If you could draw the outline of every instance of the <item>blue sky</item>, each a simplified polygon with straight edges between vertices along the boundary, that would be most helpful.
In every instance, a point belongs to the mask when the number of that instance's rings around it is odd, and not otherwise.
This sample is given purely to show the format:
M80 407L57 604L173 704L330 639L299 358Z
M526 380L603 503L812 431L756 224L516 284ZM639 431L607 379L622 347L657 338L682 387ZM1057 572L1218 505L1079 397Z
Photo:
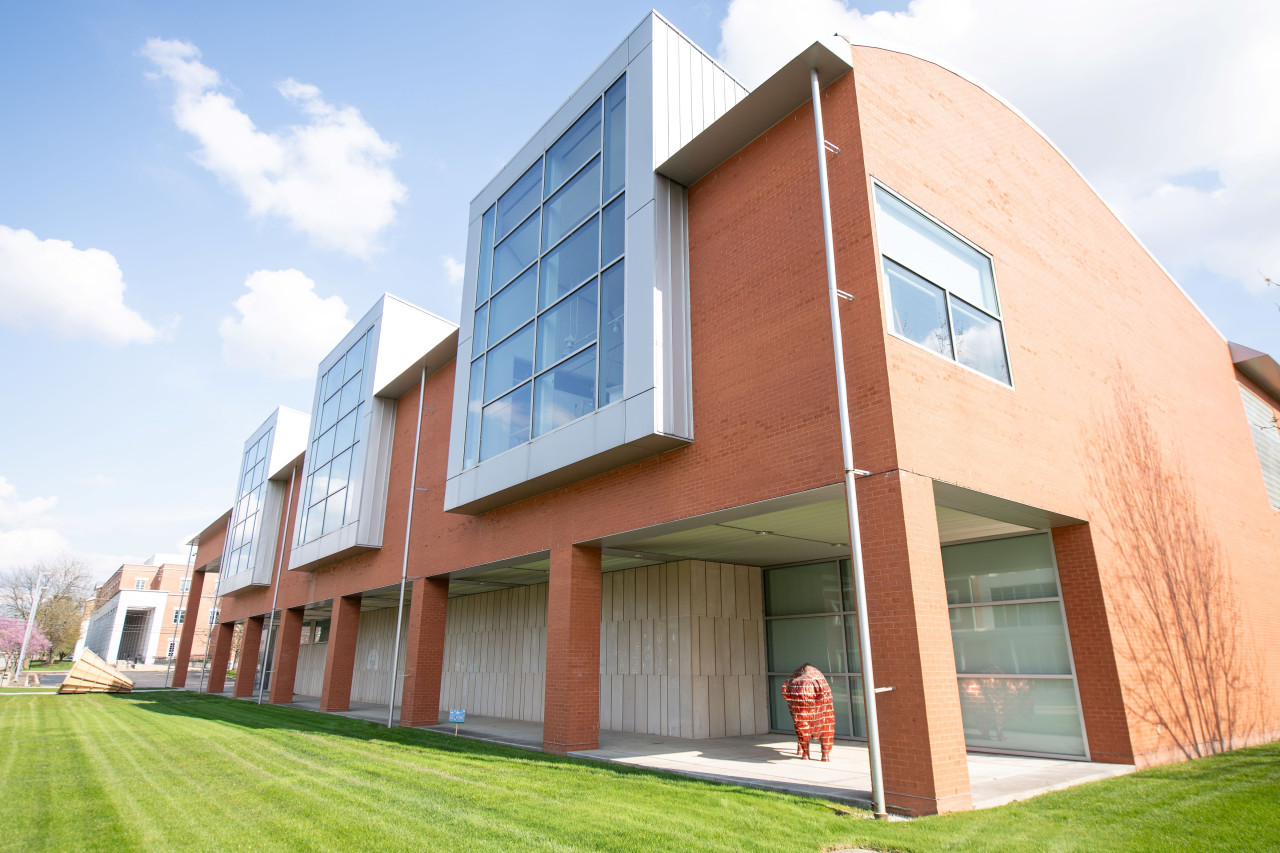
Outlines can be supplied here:
M0 12L0 318L5 418L0 419L0 570L64 550L84 555L101 575L125 560L172 551L229 505L242 442L278 403L308 409L316 361L385 290L456 321L468 201L650 8L643 4L119 3L4 4ZM850 7L837 0L673 2L658 10L751 86L812 40L837 29L859 41L903 46L967 71L1018 106L1067 153L1229 338L1280 354L1280 290L1268 292L1260 276L1280 277L1280 61L1274 56L1280 16L1255 4L1163 3L1158 20L1134 0L1086 0L1063 9L1006 0L935 0ZM307 329L281 329L281 316L308 317Z

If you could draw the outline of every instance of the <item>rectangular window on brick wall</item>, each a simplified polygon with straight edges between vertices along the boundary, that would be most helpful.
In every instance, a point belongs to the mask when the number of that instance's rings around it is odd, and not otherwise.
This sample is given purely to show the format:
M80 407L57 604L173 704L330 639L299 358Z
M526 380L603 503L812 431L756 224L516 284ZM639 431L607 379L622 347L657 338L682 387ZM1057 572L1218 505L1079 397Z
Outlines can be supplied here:
M173 614L172 624L177 625L184 625L186 608L176 608Z
M1005 384L1011 384L1006 343L990 256L882 186L875 185L876 224L884 278L890 332L936 354Z
M1240 390L1252 437L1270 504L1273 509L1280 509L1280 431L1278 431L1275 412L1268 404L1241 385Z

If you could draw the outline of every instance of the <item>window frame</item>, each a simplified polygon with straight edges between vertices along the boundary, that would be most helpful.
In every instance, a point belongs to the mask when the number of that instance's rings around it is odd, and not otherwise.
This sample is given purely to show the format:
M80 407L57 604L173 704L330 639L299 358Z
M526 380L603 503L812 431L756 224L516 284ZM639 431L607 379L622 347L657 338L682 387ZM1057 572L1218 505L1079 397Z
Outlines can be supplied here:
M886 333L895 338L1008 390L1016 390L1003 308L993 255L873 176L869 176L869 194L875 251L877 276L883 297L885 328ZM990 266L992 286L998 309L995 313L983 308L956 294L944 284L928 278L898 259L889 257L881 251L876 196L876 190L886 193L933 225L984 257ZM952 356L949 357L913 340L897 331L893 319L890 283L884 267L885 259L943 291ZM951 302L953 297L979 313L995 320L999 324L1005 363L1009 376L1008 383L961 362L955 356L955 327Z
M623 130L622 186L606 196L609 92L621 83L624 103L633 95L625 70L608 82L586 108L580 111L519 176L499 194L481 216L481 232L477 270L487 270L491 278L486 287L477 280L475 305L471 312L471 337L466 356L468 386L465 397L469 411L473 401L479 404L472 438L470 415L463 423L463 471L472 470L608 407L625 402L625 396L602 406L604 357L600 341L603 324L603 282L605 274L616 267L622 270L624 285L627 259L625 201L630 150ZM592 347L596 348L594 403L591 411L537 434L537 381L542 377ZM538 333L543 316L592 285L596 290L596 332L594 338L539 369ZM596 270L543 306L542 262L588 225L596 219ZM484 413L487 408L527 384L530 390L528 439L486 457L483 452ZM592 167L598 169L599 204L569 227L553 243L546 240L546 209L572 183ZM498 346L528 328L534 336L530 375L490 399L485 386L489 371L489 357ZM599 149L548 190L548 158L552 149L594 109L599 115ZM490 339L493 299L532 270L534 274L534 306L528 319L497 341ZM532 261L497 289L492 279L499 247L535 216L538 220L538 248ZM500 237L498 231L498 208L502 198L534 169L541 171L541 196L537 206ZM604 262L605 211L617 202L623 204L622 249L610 261ZM487 264L483 219L491 214L494 221ZM476 350L480 332L477 320L483 310L485 343L481 352ZM467 448L474 442L475 460L468 463ZM478 397L471 385L477 378L481 389ZM481 300L482 288L487 295Z

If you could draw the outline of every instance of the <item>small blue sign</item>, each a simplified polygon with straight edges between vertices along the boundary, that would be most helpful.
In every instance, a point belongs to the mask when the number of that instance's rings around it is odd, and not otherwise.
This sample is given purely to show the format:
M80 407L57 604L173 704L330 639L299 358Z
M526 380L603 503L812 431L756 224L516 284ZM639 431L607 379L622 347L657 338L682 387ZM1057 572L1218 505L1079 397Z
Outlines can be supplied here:
M449 709L449 722L454 723L465 723L465 719L466 713L465 709Z

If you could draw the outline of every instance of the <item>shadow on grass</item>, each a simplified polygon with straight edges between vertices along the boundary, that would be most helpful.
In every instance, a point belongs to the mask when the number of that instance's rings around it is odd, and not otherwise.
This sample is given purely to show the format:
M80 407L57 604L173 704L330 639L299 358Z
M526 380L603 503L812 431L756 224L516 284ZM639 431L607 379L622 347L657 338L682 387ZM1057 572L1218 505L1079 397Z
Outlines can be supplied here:
M612 762L558 755L414 728L389 728L375 722L293 707L253 703L238 699L179 691L107 695L108 700L127 701L144 711L260 731L290 731L306 734L325 734L363 742L422 748L494 765L513 761L545 766L550 769L580 769L620 778L648 779L683 788L711 785L754 797L789 797L848 814L863 811L842 801L831 801L818 797L688 776Z

